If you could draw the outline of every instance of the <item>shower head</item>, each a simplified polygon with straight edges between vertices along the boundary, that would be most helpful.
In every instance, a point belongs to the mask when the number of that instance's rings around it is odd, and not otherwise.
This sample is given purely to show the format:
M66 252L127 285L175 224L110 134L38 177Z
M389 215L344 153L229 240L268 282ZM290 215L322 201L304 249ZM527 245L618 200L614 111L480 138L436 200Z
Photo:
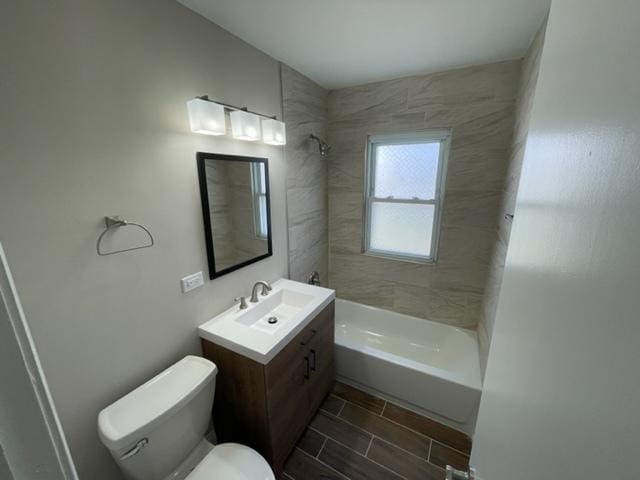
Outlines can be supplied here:
M313 140L318 143L319 152L322 157L326 156L329 152L331 150L331 146L329 144L319 137L311 133L309 139Z

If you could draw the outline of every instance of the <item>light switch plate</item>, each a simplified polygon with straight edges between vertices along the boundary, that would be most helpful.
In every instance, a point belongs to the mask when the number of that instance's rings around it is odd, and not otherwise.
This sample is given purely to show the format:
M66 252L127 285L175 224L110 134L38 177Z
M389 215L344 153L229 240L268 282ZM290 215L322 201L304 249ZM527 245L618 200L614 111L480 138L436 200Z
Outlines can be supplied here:
M204 285L204 278L201 271L188 276L181 279L182 292L186 293L192 290L200 287Z

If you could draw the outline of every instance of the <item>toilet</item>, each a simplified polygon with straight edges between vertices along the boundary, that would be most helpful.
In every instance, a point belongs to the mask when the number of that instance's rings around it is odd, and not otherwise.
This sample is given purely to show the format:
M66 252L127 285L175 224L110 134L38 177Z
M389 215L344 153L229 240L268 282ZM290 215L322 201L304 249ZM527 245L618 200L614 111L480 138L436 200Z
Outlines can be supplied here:
M205 437L209 424L214 397L217 368L212 362L198 356L187 356L181 360L100 412L98 418L98 431L102 442L109 450L127 479L132 480L275 480L274 474L265 459L254 450L246 446L233 443L227 443L214 446Z

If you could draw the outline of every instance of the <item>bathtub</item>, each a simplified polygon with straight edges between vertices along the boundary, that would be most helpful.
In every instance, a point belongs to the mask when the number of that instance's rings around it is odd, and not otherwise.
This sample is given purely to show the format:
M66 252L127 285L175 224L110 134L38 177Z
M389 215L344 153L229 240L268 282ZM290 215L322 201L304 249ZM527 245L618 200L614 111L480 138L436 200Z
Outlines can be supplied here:
M335 358L338 378L398 404L441 421L469 433L473 430L482 388L479 362L477 337L475 332L355 303L337 298L335 313L336 332L335 337Z

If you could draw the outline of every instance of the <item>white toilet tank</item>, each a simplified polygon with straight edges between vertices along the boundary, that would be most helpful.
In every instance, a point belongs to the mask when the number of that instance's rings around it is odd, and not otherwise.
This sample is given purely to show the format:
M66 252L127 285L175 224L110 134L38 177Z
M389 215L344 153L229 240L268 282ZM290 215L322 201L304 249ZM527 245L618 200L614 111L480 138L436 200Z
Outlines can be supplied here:
M129 480L161 480L170 475L202 440L208 428L214 398L216 367L212 362L198 356L187 356L181 360L100 412L98 418L99 436Z

